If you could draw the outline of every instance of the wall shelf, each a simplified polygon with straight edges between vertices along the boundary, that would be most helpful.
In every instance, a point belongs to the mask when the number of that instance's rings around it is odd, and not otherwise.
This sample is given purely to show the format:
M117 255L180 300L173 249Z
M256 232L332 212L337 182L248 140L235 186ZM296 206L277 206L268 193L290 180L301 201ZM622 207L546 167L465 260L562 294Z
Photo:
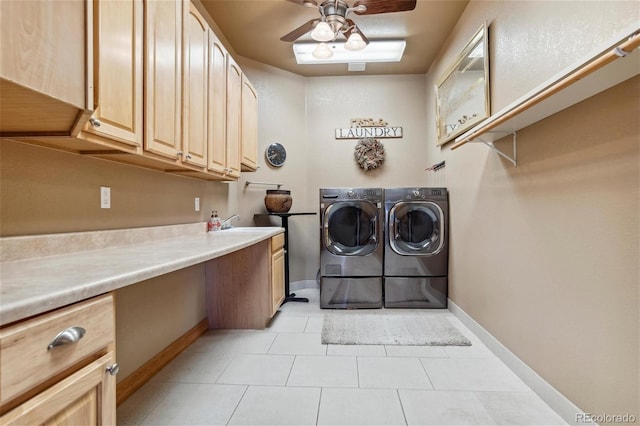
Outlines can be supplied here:
M516 166L516 143L515 132L539 121L620 83L640 74L640 49L636 49L640 44L640 29L637 23L629 27L618 37L598 50L598 54L591 56L564 70L516 101L491 116L457 138L450 149L454 150L469 142L480 142L489 146ZM513 158L508 156L493 146L493 142L509 134L513 134Z

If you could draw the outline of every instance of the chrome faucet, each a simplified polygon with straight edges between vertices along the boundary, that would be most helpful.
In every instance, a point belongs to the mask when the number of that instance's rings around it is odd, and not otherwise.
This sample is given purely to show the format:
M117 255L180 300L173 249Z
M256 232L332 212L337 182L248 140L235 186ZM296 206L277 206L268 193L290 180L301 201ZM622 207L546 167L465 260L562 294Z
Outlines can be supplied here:
M228 229L232 227L231 223L230 225L231 220L235 218L235 219L240 220L240 216L237 214L235 214L226 219L222 222L221 229Z

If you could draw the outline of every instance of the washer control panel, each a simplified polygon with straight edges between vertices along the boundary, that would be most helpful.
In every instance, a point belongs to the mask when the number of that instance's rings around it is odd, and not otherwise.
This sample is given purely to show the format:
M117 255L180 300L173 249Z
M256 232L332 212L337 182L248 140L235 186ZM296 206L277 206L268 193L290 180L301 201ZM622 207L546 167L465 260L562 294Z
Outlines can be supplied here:
M320 195L321 201L323 200L327 201L334 200L366 200L374 202L382 202L383 192L382 188L336 188L334 189L320 189Z

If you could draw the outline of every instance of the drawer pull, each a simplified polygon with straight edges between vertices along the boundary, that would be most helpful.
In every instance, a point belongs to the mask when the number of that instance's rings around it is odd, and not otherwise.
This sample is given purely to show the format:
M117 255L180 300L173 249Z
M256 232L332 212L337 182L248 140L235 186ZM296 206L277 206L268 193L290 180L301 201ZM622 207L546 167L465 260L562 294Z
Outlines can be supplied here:
M113 364L113 365L106 368L106 370L110 375L115 376L119 371L119 365L116 363Z
M77 342L83 337L86 332L85 328L79 327L69 327L58 334L48 346L47 349L50 350L58 346L64 345Z

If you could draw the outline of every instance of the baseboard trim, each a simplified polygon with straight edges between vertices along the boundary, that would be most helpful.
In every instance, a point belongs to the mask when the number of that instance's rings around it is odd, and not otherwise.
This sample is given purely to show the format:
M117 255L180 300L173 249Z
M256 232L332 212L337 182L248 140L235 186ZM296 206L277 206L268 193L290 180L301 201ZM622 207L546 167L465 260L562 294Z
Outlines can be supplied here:
M514 354L463 310L448 298L448 309L467 327L502 361L554 410L570 425L577 425L577 418L578 414L584 414L584 411L580 409ZM581 422L579 426L588 425L594 425L594 423L587 423Z
M119 405L131 396L135 392L147 382L164 367L201 336L209 329L207 318L205 318L195 326L173 342L168 346L116 385L116 404Z
M318 289L319 285L316 280L301 280L299 281L291 282L290 285L290 291L295 291L309 288Z

